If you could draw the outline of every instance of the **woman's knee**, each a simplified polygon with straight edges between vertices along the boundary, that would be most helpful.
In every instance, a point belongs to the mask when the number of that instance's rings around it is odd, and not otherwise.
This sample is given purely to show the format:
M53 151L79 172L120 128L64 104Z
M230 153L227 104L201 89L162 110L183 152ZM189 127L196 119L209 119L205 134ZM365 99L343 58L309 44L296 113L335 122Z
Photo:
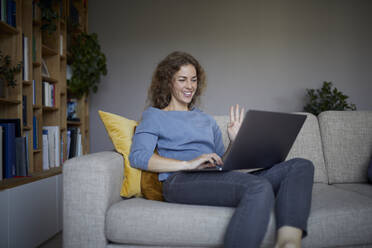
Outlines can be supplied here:
M291 161L290 166L291 167L290 169L298 173L304 174L303 173L311 175L315 174L314 173L314 167L313 163L310 160L302 158L294 158L289 161Z
M253 182L246 186L245 194L249 197L249 195L257 195L258 198L273 200L274 198L274 193L273 188L271 184L267 179L263 178L257 178Z

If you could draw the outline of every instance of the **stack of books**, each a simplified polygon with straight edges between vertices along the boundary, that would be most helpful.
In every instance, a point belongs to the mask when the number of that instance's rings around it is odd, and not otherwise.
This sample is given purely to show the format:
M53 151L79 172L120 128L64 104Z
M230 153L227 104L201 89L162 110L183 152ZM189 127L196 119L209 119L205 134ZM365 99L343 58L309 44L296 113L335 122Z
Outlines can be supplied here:
M42 85L42 102L43 106L51 107L55 107L56 106L55 97L55 85L48 82L43 82Z
M10 178L20 176L28 176L29 164L28 144L29 138L29 132L25 132L25 136L21 136L20 119L0 119L0 180L6 178Z
M14 27L16 27L16 8L17 8L15 0L0 0L0 20Z
M82 154L82 135L80 129L80 128L73 127L69 127L67 133L67 151L68 157L69 159L77 156L81 156Z
M60 152L61 148L60 137L60 131L59 126L44 126L42 129L42 139L43 161L43 170L47 170L51 168L58 167L60 166Z

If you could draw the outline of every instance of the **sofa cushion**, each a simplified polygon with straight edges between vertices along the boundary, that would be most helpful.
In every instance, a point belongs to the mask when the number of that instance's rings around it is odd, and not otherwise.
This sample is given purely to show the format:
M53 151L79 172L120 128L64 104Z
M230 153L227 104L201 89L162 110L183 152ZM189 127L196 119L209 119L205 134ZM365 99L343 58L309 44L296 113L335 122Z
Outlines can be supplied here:
M346 190L361 194L372 198L372 184L360 183L354 183L350 184L332 184L336 187Z
M302 114L306 114L307 118L301 130L286 159L287 160L292 158L299 157L307 159L313 162L315 169L314 182L320 182L327 183L328 181L325 166L323 153L321 143L318 120L314 115L307 113L299 113ZM226 149L229 143L229 139L227 133L227 127L229 120L229 116L214 116L215 119L221 130L223 137L223 141Z
M107 239L114 243L161 246L162 247L168 246L201 247L218 247L222 246L225 231L235 208L221 207L192 205L169 203L136 198L122 201L111 206L106 215L106 235ZM274 242L274 218L272 217L269 224L270 231L266 235L263 243L268 247L272 246Z
M134 196L139 197L143 196L148 199L157 200L163 200L162 191L162 184L158 180L158 173L144 171L131 167L129 160L129 155L135 128L139 124L136 121L125 118L121 116L99 110L98 112L116 151L122 154L124 158L124 175L120 195L123 197L129 198Z
M338 188L332 185L320 184L315 184L313 190L313 196L310 216L308 222L308 229L309 235L303 241L303 247L349 247L364 244L372 244L372 199L357 193Z
M130 148L132 144L132 139L134 132L135 128L138 124L138 122L126 118L118 115L98 110L98 112L109 136L117 152L123 155L124 159L124 174L122 186L120 193L120 195L124 197L141 196L141 190L140 186L141 176L141 171L137 169L130 166L129 158Z
M315 170L314 173L314 182L328 183L328 179L325 165L323 152L322 148L321 141L319 126L317 117L315 115L308 113L300 113L302 114L306 114L307 118L294 143L286 159L287 160L297 157L304 158L309 160L313 162Z
M372 156L372 111L327 111L322 113L318 116L323 146L323 150L330 183L354 183L367 182L367 172L368 164Z
M223 239L226 228L234 210L233 208L177 204L139 199L129 199L117 203L111 206L106 215L106 237L112 242L126 244L170 246L183 246L187 247L196 246L217 247L222 246ZM372 199L357 193L338 188L332 185L316 183L313 189L313 197L310 216L308 222L308 236L303 241L303 247L312 247L347 246L372 243ZM269 226L262 247L273 247L275 234L275 218L271 216Z

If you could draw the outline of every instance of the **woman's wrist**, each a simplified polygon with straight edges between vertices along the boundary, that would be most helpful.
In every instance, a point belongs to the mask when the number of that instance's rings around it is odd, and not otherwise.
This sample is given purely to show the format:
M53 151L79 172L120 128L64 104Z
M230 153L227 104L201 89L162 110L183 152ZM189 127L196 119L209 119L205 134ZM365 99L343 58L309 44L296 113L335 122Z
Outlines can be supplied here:
M180 165L181 169L179 170L185 170L190 169L190 165L191 165L190 161L180 161Z

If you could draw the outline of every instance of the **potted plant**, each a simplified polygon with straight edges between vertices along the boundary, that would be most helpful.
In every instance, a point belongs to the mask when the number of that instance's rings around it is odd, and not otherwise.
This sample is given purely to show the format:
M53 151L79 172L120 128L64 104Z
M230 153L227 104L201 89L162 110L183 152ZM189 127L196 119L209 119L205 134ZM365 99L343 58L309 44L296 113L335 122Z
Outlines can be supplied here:
M55 41L59 40L54 36L56 35L55 31L57 30L57 23L56 23L58 19L59 18L58 13L54 7L58 5L57 0L41 0L37 3L40 8L41 12L41 19L42 23L41 26L42 36L42 40L43 44L45 44L54 49L57 48L57 42Z
M0 97L6 97L6 92L7 86L15 87L17 85L16 80L14 77L15 74L20 72L22 67L20 62L16 66L12 66L12 64L11 57L8 55L4 56L0 50Z
M72 45L71 48L69 61L71 61L70 68L71 66L72 74L71 78L67 81L70 93L74 94L78 98L84 95L84 94L88 94L91 89L94 92L96 92L98 88L98 84L100 80L101 75L107 75L106 56L102 53L98 40L97 34L88 34L83 32L76 36Z
M355 104L347 102L348 96L344 95L340 90L339 92L337 88L332 88L332 82L328 82L324 81L321 89L307 89L307 102L303 111L312 113L315 115L317 115L324 111L331 110L356 110Z
M41 30L46 31L50 35L56 31L57 29L56 21L58 18L58 12L53 9L53 5L56 4L56 0L40 0L38 4L41 10L41 15L42 23Z

